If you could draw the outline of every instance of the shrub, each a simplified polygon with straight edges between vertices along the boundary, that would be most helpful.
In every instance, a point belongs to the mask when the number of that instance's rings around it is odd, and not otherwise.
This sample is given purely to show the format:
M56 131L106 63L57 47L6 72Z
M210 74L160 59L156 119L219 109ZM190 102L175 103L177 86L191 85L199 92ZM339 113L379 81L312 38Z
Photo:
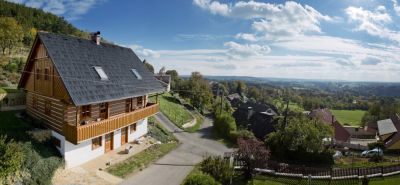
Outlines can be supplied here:
M36 130L26 132L33 138L31 139L33 139L40 143L42 143L50 140L52 135L51 130L38 130L40 129Z
M188 176L184 184L185 185L221 185L220 183L216 181L213 177L207 174L205 174L201 172L197 172Z
M225 160L221 157L219 156L215 156L217 157L209 157L204 160L200 165L201 170L204 172L209 174L217 180L218 181L223 183L221 184L228 184L230 180L230 179L233 175L233 170L229 163L229 161Z
M236 123L234 118L229 114L224 112L223 114L219 115L216 116L215 125L216 128L218 132L227 137L233 138L232 137L232 135L237 129Z
M24 157L20 144L12 140L7 140L7 136L0 136L0 184L14 184L11 182L15 182L18 181L21 173L21 169L22 163Z
M231 135L232 140L237 140L239 138L255 138L254 134L252 134L254 133L250 131L245 129L241 129L235 132L232 132Z
M25 157L22 167L25 172L22 180L23 184L32 185L40 184L41 185L51 184L51 180L54 174L55 170L63 164L62 158L55 156L54 155L46 158L41 157L46 154L40 154L35 150L35 146L28 142L23 145L23 150ZM53 151L47 151L46 152L44 148L40 148L40 150L47 153ZM45 144L50 144L49 142Z

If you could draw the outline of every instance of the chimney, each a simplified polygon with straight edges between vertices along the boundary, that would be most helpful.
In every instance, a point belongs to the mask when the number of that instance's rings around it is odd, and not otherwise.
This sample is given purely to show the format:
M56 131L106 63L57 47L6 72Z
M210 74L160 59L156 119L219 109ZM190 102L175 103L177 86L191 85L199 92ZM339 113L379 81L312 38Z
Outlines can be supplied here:
M100 45L100 41L101 39L100 35L100 31L99 31L92 33L92 34L91 38L93 42L94 42L98 45Z

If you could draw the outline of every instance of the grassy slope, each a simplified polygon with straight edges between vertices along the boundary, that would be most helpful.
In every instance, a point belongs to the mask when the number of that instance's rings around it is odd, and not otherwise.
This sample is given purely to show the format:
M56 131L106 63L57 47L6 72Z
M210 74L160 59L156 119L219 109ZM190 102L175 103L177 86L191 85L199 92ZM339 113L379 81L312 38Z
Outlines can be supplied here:
M366 111L360 110L331 110L331 111L341 124L348 124L352 126L360 126L361 122L361 120Z
M182 125L192 120L193 118L183 105L180 104L171 94L167 93L166 93L161 96L159 96L160 108L161 112L163 112L169 119L170 120L179 127L182 127Z

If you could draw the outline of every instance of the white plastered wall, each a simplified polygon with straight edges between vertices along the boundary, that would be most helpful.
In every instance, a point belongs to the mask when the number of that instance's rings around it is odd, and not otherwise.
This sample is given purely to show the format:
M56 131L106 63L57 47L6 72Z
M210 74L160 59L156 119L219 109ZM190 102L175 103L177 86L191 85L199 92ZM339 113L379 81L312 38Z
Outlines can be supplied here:
M102 138L102 146L92 150L92 140L90 139L82 142L77 145L75 145L65 140L65 137L61 135L56 132L52 131L53 136L60 140L60 147L56 147L64 157L66 163L65 168L70 168L78 166L93 159L102 155L105 153L105 138L103 134ZM131 142L147 134L148 130L147 126L148 122L147 118L144 119L137 122L137 127L136 131L131 133L128 127L128 141ZM115 149L121 146L121 129L117 129L119 130L114 131L114 141L113 145Z

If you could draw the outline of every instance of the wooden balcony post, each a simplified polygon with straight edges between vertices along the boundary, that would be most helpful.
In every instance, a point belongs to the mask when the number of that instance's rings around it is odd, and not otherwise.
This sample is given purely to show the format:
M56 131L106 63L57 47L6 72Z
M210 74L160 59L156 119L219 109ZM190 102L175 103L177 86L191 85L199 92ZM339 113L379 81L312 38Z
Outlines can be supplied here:
M79 120L80 122L79 118L80 119L79 111L80 107L78 105L76 108L76 121L75 126L78 126L79 124Z
M158 103L158 98L159 94L157 92L156 99L156 103Z

